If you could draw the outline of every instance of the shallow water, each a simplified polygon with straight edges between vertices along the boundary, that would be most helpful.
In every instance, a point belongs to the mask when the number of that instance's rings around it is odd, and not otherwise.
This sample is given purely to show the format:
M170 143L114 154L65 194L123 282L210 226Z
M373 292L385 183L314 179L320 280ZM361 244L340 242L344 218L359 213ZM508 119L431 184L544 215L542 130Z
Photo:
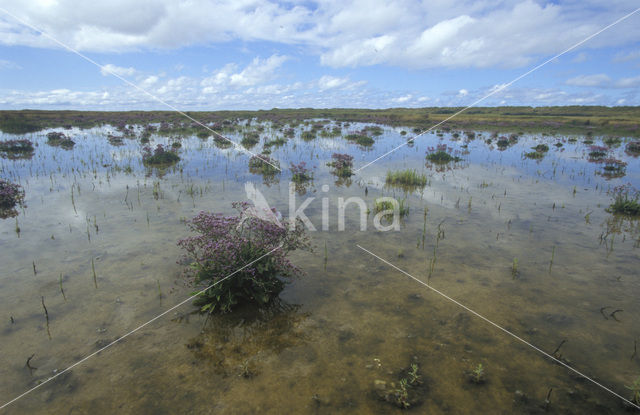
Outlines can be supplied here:
M260 313L247 309L204 320L188 302L5 408L5 413L398 413L403 411L377 397L373 382L384 381L389 389L396 388L411 363L418 365L422 384L415 388L421 398L406 411L425 413L544 413L626 413L622 401L358 248L356 243L550 354L556 350L574 368L629 399L627 388L640 374L640 356L634 356L634 344L640 337L635 317L639 315L638 224L629 221L617 222L604 209L612 202L607 190L627 181L640 188L639 160L623 153L624 144L612 152L628 164L625 177L607 180L587 158L583 137L522 136L517 144L502 151L485 143L488 133L469 142L450 135L429 134L361 171L347 183L337 183L326 164L333 152L354 154L356 168L405 142L399 128L390 128L367 150L340 138L294 139L272 151L284 171L268 184L247 170L248 156L237 150L216 148L212 139L182 138L181 163L163 172L146 169L141 162L139 141L125 139L122 147L111 146L105 136L114 129L70 130L77 144L71 151L47 146L45 132L26 136L38 144L33 158L25 160L0 159L0 174L25 186L27 207L15 218L1 220L0 329L0 396L3 404L189 297L194 289L183 276L177 239L189 235L184 221L202 210L232 212L231 201L245 200L245 182L253 182L276 209L288 214L288 163L304 161L313 168L314 180L298 203L315 196L305 214L321 230L322 198L329 198L330 230L313 232L314 253L296 252L291 257L307 274L289 285L271 309ZM366 231L360 231L356 207L347 208L346 232L337 232L337 198L362 197L370 207L380 195L406 198L411 210L398 232L376 232L369 214ZM429 175L427 187L408 193L383 185L387 170L412 168ZM463 160L441 171L425 163L425 150L444 142L459 151ZM523 159L521 154L540 142L552 148L542 161ZM469 382L467 373L481 362L487 381L479 386ZM422 242L424 207L428 208L424 246ZM518 258L518 278L511 275L514 258ZM436 261L431 277L427 277L435 247ZM172 140L153 135L151 145ZM267 127L256 153L266 137L277 135ZM363 125L351 124L344 132L358 130ZM48 327L42 302L48 310Z

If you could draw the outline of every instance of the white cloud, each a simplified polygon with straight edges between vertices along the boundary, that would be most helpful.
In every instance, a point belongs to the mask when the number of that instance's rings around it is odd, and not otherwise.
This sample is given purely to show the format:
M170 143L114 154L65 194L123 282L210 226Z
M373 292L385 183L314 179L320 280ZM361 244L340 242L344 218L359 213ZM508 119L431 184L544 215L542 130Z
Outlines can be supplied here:
M617 80L613 80L605 74L596 74L592 75L582 75L569 79L565 82L567 85L585 87L615 88L628 89L640 87L640 76L621 78Z
M614 56L613 61L616 62L626 62L635 60L640 59L640 50L630 51L632 52L623 53L619 52Z
M0 70L5 69L21 69L21 66L16 63L12 61L1 59L0 60Z
M318 87L320 91L324 91L330 89L345 87L352 87L353 85L347 77L343 78L326 75L324 75L317 81Z
M588 60L588 54L584 52L580 52L570 61L573 63L582 63Z
M132 76L138 72L132 67L127 68L118 66L111 64L107 64L101 66L100 71L103 76L112 76L113 74L117 75L121 77Z
M195 0L180 2L172 0L97 0L90 2L60 0L43 3L0 0L0 6L72 47L83 51L106 52L123 52L143 49L174 48L234 41L247 42L270 42L300 46L302 50L320 57L322 63L335 67L383 64L415 68L446 67L518 67L562 51L637 7L634 0L607 2L600 0L541 2L533 0L505 0L496 3L478 0L442 1L402 0L391 2L380 0L354 0L347 2L324 0L311 3L297 1L280 3L269 0ZM0 44L60 48L55 43L7 17L0 24ZM640 42L640 26L626 21L600 34L582 47L621 46ZM238 73L234 80L239 85L252 84L251 74Z
M640 76L635 76L637 77L623 78L615 82L615 86L619 88L632 88L639 87L640 85Z
M411 94L407 94L407 95L402 96L392 99L392 101L393 103L402 104L407 102L411 100L412 99L412 95Z
M287 56L273 55L266 59L256 58L242 70L238 71L238 65L234 63L227 64L222 68L216 71L211 75L203 79L200 84L203 88L203 92L208 94L215 93L222 91L229 87L233 87L238 88L258 85L277 78L277 71L288 58Z
M569 79L565 82L568 85L574 86L591 87L605 86L610 84L611 78L605 74L596 74L592 75L580 75L573 78Z

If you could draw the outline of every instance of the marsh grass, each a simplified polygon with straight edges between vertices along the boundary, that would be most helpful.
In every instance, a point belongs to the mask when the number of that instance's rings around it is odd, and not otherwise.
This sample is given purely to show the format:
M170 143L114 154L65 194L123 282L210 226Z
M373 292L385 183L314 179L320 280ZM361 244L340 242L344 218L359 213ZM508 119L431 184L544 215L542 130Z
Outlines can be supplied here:
M394 211L395 207L393 202L389 200L376 200L374 204L374 213L377 213L385 211ZM409 207L405 199L403 199L398 201L398 212L400 217L404 217L409 214ZM393 213L389 213L388 215L385 215L385 217L389 217L393 215Z
M610 213L630 217L640 217L640 193L634 188L629 185L624 185L614 188L613 192L614 200L607 210Z
M386 179L385 181L387 185L394 186L409 188L413 188L422 187L427 184L427 178L425 174L420 174L415 170L410 169L406 170L391 172L392 171L387 172Z

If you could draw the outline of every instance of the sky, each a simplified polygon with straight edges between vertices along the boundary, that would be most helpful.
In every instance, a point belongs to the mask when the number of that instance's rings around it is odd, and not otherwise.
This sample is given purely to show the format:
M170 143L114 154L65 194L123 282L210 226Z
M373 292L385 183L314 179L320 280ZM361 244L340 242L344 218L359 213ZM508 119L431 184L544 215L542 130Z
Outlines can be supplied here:
M157 110L216 110L290 108L364 108L468 106L494 92L476 106L514 105L640 105L640 11L502 89L498 89L640 7L638 0L572 0L560 1L509 0L499 1L475 0L323 1L213 0L0 0L0 109Z

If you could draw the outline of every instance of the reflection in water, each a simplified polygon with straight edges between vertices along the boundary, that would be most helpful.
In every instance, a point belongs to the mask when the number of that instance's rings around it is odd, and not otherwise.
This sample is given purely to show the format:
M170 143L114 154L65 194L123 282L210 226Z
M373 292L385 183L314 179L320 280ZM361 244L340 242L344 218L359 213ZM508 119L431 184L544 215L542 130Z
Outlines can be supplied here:
M193 350L197 357L214 364L217 372L223 375L228 375L236 373L245 377L250 377L258 373L261 361L282 352L284 349L300 345L308 339L301 327L301 323L311 315L307 312L300 312L301 305L288 303L277 296L267 307L261 308L248 305L235 309L231 314L210 314L207 318L201 334L192 339L188 342L187 347Z

